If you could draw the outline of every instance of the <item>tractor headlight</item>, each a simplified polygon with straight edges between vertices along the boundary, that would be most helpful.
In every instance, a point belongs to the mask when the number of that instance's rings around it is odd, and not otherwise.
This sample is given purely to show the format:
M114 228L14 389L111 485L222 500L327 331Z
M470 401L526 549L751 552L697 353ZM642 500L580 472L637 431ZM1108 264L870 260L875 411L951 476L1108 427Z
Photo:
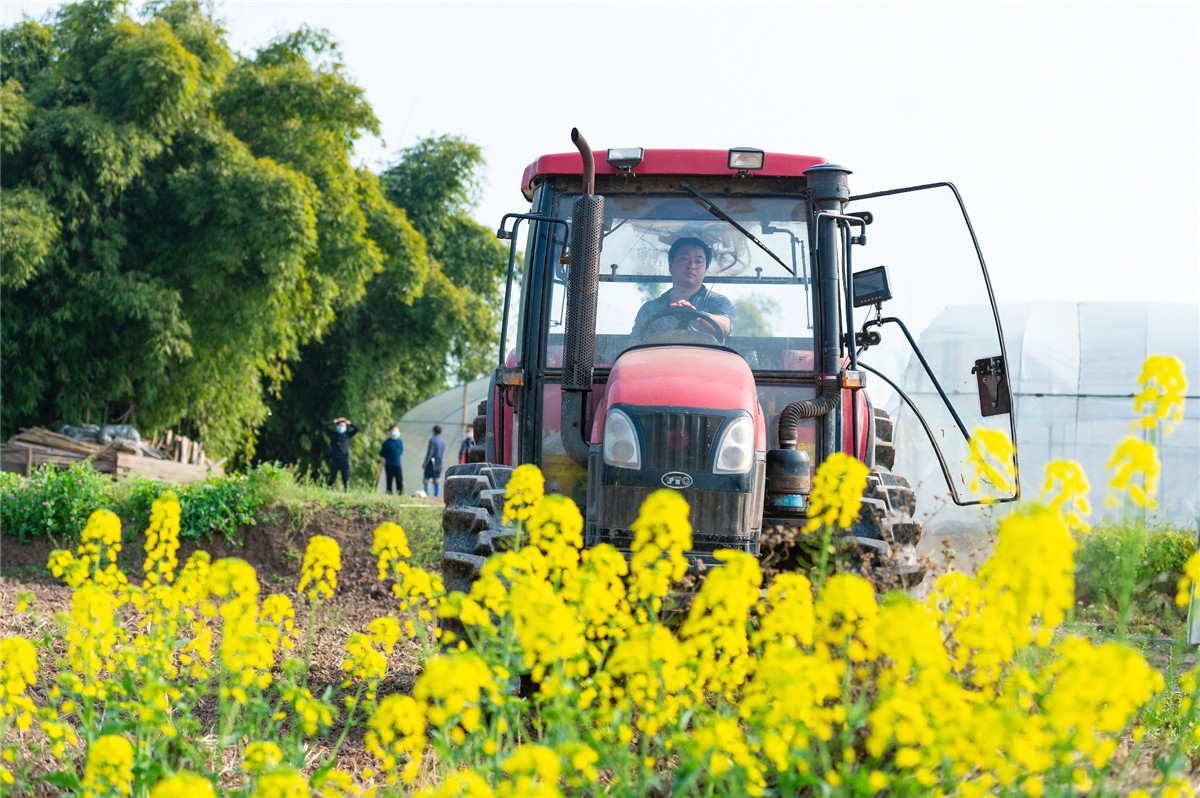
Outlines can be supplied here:
M754 460L754 450L755 432L752 419L747 416L740 416L732 421L725 429L717 445L714 469L714 473L739 474L749 472Z
M629 416L620 409L610 408L605 419L602 450L605 463L617 467L636 469L641 467L640 446L636 430Z

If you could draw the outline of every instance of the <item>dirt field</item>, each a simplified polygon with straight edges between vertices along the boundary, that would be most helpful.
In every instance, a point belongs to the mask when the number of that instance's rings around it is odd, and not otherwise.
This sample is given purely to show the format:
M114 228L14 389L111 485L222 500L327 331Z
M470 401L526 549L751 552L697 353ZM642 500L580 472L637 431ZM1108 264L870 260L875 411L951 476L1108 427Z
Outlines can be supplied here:
M305 544L315 534L335 538L341 548L342 566L335 598L319 608L315 621L309 684L318 696L326 685L339 686L345 676L341 668L346 640L351 633L365 631L370 621L398 610L390 589L378 580L375 558L370 552L374 530L381 522L393 519L380 510L329 507L295 512L277 506L262 513L260 525L243 527L244 545L234 548L222 541L203 546L216 559L229 556L240 557L256 567L263 596L285 592L296 607L296 626L302 630L307 623L309 600L295 591ZM54 545L44 541L24 545L10 536L0 536L0 638L18 634L35 640L54 628L54 614L70 609L72 590L51 576L44 566ZM388 675L380 688L380 695L411 692L418 674L416 649L402 640L389 659ZM379 765L362 747L362 730L348 736L338 757L341 768L354 774ZM143 552L127 540L120 564L131 581L140 581ZM34 594L34 613L16 613L12 611L20 592ZM197 546L182 544L178 558L182 564ZM324 753L319 745L311 751L315 762ZM48 784L45 796L59 794ZM60 766L55 763L45 762L46 771Z
M220 540L203 546L216 559L229 556L243 558L256 568L263 596L285 592L296 606L298 627L309 606L307 598L295 593L306 540L318 534L334 538L341 548L342 566L336 596L318 612L313 653L313 678L340 682L342 648L350 632L363 631L369 622L396 609L395 598L378 579L375 558L370 552L374 528L389 518L379 513L322 508L298 516L281 508L271 508L263 514L266 522L243 528L244 545L235 548ZM28 620L10 611L20 590L34 593L39 614L47 622L58 610L69 610L71 590L44 569L53 544L43 541L23 545L7 535L0 538L0 609L0 636L27 633ZM120 564L131 581L139 580L143 552L128 543ZM181 546L178 558L181 564L198 547L185 542Z

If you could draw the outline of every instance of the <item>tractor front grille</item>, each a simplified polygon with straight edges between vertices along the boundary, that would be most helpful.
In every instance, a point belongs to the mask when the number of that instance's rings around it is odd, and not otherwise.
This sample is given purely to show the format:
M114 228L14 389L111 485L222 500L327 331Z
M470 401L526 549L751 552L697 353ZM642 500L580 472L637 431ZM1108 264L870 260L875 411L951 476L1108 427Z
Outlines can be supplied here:
M693 528L693 552L709 552L726 548L758 553L759 528L761 524L761 496L759 492L747 493L719 491L681 490L679 492L689 506L689 520ZM630 550L634 538L631 528L645 499L659 487L648 486L604 485L600 487L595 543L606 542L622 550Z
M721 415L703 415L690 412L634 411L641 429L646 458L645 468L650 470L693 472L709 472L711 454L725 417Z

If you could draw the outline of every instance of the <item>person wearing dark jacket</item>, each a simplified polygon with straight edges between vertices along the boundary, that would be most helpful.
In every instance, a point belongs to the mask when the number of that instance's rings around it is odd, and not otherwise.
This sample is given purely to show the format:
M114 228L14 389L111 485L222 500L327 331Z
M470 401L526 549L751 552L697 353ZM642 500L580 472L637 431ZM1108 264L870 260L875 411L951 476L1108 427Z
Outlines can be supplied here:
M446 447L446 442L441 436L441 427L434 425L433 430L433 435L428 444L426 456L423 462L425 490L427 496L440 496L440 481Z
M386 474L385 493L391 492L394 484L396 493L403 496L402 459L403 445L398 426L393 425L389 430L389 436L382 443L379 454L383 458Z
M458 461L461 465L468 462L469 451L474 444L473 437L473 432L469 427L465 433L465 437L460 447Z
M329 436L330 446L330 470L327 485L333 487L336 476L340 471L342 477L343 489L348 489L349 471L349 457L352 437L359 431L359 427L342 416L331 421L324 421L323 425Z

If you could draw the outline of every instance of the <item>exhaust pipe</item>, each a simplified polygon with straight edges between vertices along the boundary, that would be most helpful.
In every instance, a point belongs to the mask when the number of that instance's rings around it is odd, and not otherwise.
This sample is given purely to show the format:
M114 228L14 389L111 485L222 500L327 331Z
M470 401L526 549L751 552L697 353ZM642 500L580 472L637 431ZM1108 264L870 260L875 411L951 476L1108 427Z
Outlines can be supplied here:
M601 237L604 214L602 197L594 194L595 166L590 146L576 128L571 133L572 141L580 151L583 163L583 195L574 202L572 215L563 360L562 439L565 451L577 464L586 466L590 452L590 442L583 429L585 396L592 389Z

